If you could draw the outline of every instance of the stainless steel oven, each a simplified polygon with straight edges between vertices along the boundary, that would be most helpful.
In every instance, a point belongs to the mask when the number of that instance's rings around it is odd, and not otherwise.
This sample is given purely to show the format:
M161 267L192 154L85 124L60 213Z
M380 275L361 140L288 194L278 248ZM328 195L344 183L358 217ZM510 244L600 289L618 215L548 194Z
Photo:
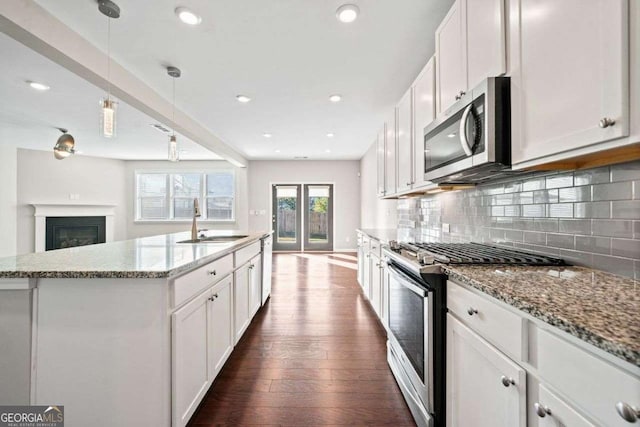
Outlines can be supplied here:
M458 102L424 129L425 180L440 183L476 183L500 176L510 169L511 160L510 145L510 85L508 76L489 78L460 98Z

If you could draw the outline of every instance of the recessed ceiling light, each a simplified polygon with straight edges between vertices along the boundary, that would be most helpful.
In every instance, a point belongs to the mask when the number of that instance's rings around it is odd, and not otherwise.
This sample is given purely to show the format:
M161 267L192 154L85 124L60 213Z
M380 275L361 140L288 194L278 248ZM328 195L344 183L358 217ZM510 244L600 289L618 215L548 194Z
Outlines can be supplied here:
M346 4L339 7L336 12L336 15L339 20L344 23L350 23L356 20L358 16L359 12L359 8L355 5L351 4Z
M26 82L30 85L30 87L36 90L41 91L46 91L50 89L51 88L47 85L42 83L31 81Z
M243 103L247 103L251 101L251 98L245 95L237 95L236 98L239 102Z
M335 134L330 132L325 135L329 138L333 138L335 135Z
M197 25L202 22L202 18L196 14L192 11L185 7L179 7L175 9L175 13L183 23L190 25Z
M277 149L276 148L275 153L280 153L281 150Z
M328 149L324 151L327 153L330 153L331 151L332 150Z
M342 98L341 95L337 94L336 94L329 96L329 100L334 103L340 102Z
M267 138L271 138L272 136L272 134L270 133L263 133L263 137Z

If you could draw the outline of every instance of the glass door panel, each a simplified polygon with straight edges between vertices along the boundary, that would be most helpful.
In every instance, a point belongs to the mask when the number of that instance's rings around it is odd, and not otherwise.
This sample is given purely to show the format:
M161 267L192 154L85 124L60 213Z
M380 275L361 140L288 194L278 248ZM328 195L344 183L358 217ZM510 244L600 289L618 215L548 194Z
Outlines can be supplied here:
M297 251L301 250L301 203L301 185L292 185L273 185L272 192L272 225L274 232L273 250L280 251Z
M333 185L329 184L306 184L304 190L305 198L304 245L304 250L316 250L329 251L333 250L333 202L332 197L333 189Z

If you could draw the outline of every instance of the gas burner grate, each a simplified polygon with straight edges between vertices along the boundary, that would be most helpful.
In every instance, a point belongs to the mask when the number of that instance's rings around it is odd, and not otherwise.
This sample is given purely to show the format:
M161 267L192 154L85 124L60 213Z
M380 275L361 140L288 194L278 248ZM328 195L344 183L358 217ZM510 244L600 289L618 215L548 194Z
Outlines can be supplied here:
M515 249L507 248L485 244L473 243L413 243L408 245L418 250L420 254L433 257L435 262L450 264L501 264L524 265L565 265L562 259L522 251Z

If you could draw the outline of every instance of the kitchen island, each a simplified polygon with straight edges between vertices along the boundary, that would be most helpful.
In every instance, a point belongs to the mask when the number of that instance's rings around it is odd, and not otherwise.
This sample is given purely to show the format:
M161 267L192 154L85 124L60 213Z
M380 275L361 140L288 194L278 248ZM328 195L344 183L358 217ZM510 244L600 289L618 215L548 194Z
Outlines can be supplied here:
M190 238L189 233L177 233L0 259L0 338L3 344L0 354L0 400L1 404L64 405L66 426L181 426L186 424L255 314L268 296L271 280L262 281L262 265L270 265L270 233L233 233L220 241L180 243Z

